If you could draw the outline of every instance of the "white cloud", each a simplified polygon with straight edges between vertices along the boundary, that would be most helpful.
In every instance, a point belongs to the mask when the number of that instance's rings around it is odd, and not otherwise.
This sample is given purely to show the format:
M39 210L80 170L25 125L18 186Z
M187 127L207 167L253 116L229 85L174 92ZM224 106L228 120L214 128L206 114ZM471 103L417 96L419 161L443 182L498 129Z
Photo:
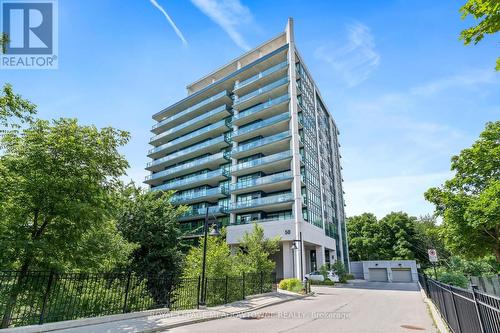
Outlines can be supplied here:
M187 41L182 33L175 23L161 5L155 0L150 0L151 4L155 7L163 14L174 30L177 35L181 40L184 45L188 45Z
M238 29L243 25L252 22L252 14L248 8L241 4L239 0L190 0L197 7L206 15L223 29L235 43L236 45L245 50L251 49L247 43Z
M452 172L441 172L406 176L389 177L354 181L344 183L346 201L347 205L346 212L348 216L358 215L367 212L373 212L379 219L392 211L403 211L416 216L428 214L432 214L435 207L424 199L424 193L428 188L442 184L447 179L452 177Z
M380 62L380 56L376 50L374 39L369 28L365 25L359 22L347 25L347 41L343 44L338 43L328 44L318 47L315 51L315 57L319 60L323 61L330 65L333 70L340 75L349 86L355 86L365 81L378 66Z

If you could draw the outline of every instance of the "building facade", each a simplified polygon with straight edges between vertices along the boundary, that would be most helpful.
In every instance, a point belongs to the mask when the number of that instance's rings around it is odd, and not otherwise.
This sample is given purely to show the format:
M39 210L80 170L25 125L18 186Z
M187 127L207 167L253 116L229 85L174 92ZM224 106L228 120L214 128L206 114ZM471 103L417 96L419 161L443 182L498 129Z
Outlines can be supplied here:
M219 226L227 227L227 242L236 248L244 233L251 230L253 223L260 223L267 237L281 236L280 250L275 256L277 277L302 277L305 273L318 269L322 264L340 260L349 268L338 136L339 132L313 80L295 46L292 19L290 19L284 32L188 86L188 97L164 109L153 116L156 123L152 129L151 148L148 155L152 160L145 168L152 173L144 181L154 190L176 190L172 201L189 206L189 211L180 218L181 228L189 238L201 235L206 208L213 219L217 218Z

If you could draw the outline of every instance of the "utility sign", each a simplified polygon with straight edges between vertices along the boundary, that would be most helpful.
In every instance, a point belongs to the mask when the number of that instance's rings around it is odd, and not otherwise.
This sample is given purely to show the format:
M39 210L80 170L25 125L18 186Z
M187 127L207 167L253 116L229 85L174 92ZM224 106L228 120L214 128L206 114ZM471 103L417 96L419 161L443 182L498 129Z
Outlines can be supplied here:
M434 263L438 261L437 253L435 249L428 249L428 251L429 261Z

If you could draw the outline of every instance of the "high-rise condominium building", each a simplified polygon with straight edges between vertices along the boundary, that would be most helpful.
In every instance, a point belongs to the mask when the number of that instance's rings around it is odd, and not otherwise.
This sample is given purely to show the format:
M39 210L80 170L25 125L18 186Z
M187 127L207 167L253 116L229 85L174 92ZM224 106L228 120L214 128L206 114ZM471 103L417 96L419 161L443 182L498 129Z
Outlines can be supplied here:
M348 258L338 137L339 131L295 45L292 19L290 19L284 32L186 87L189 96L153 115L155 123L152 129L151 148L147 155L153 160L146 165L151 174L145 180L152 190L177 190L173 198L175 203L189 205L189 211L180 218L181 227L187 236L195 237L201 234L206 208L212 218L217 218L219 225L227 228L227 243L236 247L244 233L251 230L255 222L264 228L266 237L281 236L280 250L274 257L278 277L302 277L306 273L318 269L322 264L340 260L348 266Z

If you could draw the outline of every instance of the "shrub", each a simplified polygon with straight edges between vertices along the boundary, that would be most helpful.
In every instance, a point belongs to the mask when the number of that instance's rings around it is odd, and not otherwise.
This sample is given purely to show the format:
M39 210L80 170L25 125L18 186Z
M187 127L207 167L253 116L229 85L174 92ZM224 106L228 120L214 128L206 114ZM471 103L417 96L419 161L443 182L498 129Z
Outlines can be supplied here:
M468 280L463 274L455 272L447 272L443 274L438 276L438 280L443 283L464 288L468 288Z
M279 282L279 288L285 290L295 292L300 292L303 290L303 286L301 281L299 279L295 278L288 278L290 279L285 279Z
M346 280L351 280L355 279L354 275L352 274L346 274L345 276Z
M309 281L311 285L326 285L333 286L334 284L334 282L328 279L327 279L323 281L309 280Z

